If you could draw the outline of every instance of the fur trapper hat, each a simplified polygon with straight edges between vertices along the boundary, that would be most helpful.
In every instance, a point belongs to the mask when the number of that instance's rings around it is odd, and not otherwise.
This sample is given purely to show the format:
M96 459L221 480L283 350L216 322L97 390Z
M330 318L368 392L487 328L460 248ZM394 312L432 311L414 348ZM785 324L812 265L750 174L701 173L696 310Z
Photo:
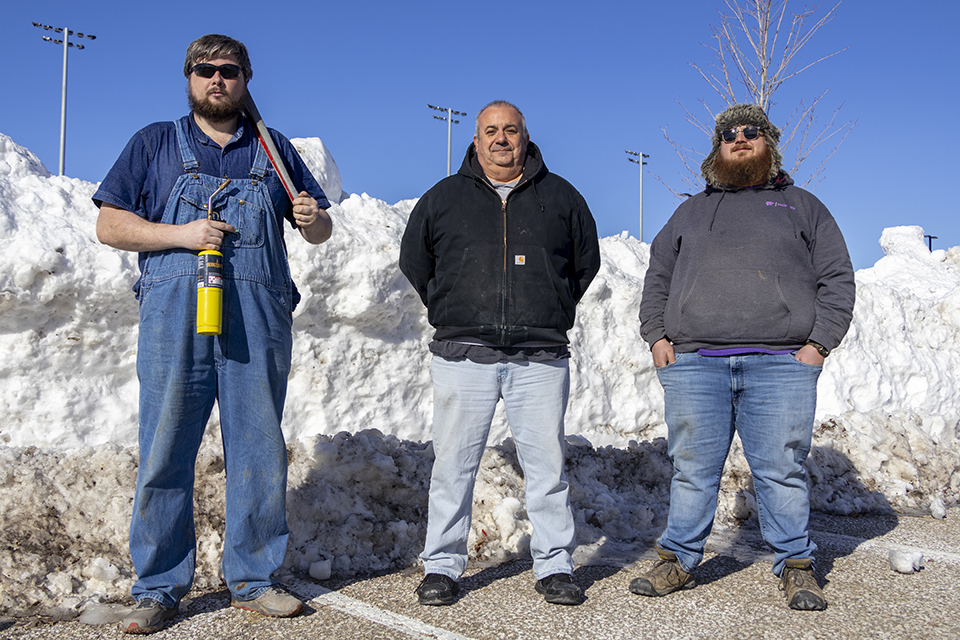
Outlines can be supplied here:
M701 164L701 173L707 185L716 188L722 187L715 173L714 164L719 154L722 142L721 131L741 126L759 126L763 132L767 146L771 152L772 160L769 177L771 181L778 175L782 164L782 156L778 148L781 131L770 122L762 108L754 104L745 103L731 106L717 116L712 151Z

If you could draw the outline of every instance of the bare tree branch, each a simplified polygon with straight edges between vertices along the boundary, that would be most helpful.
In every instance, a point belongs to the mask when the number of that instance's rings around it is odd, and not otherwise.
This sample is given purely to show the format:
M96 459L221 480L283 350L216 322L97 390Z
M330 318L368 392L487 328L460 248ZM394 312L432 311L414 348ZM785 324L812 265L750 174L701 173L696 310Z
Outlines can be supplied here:
M727 106L742 102L758 104L767 114L776 103L773 98L785 82L816 65L846 50L843 48L801 65L797 63L798 57L819 30L833 19L842 0L819 17L815 17L820 7L807 8L789 18L787 12L788 0L724 0L728 12L719 12L719 24L712 27L711 44L700 44L711 51L715 61L705 67L695 63L689 63ZM839 137L839 141L804 182L805 187L815 180L817 185L823 178L823 169L856 124L854 120L839 124L837 118L843 105L835 110L824 127L817 127L816 111L828 89L806 105L802 100L782 128L780 150L785 159L790 152L794 159L789 172L794 175L820 146ZM702 185L697 153L680 145L662 130L682 161L689 175L682 177L685 183L699 189ZM695 118L683 104L685 119L712 139L714 113L704 99L699 101L710 116L705 122ZM675 195L681 194L668 186Z

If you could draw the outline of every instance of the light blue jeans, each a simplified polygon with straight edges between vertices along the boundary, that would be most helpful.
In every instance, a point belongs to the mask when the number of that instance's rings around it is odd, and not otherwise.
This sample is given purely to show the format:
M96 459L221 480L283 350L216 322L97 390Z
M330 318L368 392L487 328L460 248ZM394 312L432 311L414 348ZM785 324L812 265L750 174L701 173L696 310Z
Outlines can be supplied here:
M466 568L468 555L467 545L472 511L474 485L497 403L502 397L525 480L526 509L533 527L531 546L535 576L539 579L557 573L573 573L572 555L575 545L574 523L565 473L564 416L569 394L569 360L536 363L520 362L478 364L467 360L455 361L433 356L432 367L434 395L433 442L435 457L430 488L428 526L422 559L426 573L437 573L458 580Z
M761 533L775 553L773 571L779 577L787 559L812 558L816 547L808 536L809 496L803 464L810 450L816 400L816 384L822 367L801 363L791 355L753 355L722 357L702 357L695 353L678 354L676 362L656 370L665 394L665 418L668 428L668 452L674 467L667 528L658 541L661 548L675 553L682 567L689 572L701 562L705 542L712 528L722 470L735 432L739 434L754 480Z

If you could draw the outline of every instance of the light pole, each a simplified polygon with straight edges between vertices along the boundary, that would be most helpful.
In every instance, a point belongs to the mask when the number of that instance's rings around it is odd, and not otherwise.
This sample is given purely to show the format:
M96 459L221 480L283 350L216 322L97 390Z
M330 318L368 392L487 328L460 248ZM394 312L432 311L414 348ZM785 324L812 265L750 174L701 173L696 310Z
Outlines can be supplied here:
M69 36L74 35L79 38L96 39L96 35L85 34L71 31L66 27L58 28L32 21L33 26L63 34L62 40L52 38L48 36L43 36L42 40L63 45L63 69L61 111L60 144L59 167L59 175L64 175L65 159L66 102L67 92L67 86L68 52L70 46L81 50L85 48L83 44L69 43Z
M651 157L647 154L626 150L624 151L629 155L635 157L627 157L629 161L640 165L640 191L639 214L639 233L638 238L642 243L643 237L643 171L642 167L647 164L643 159Z
M468 113L453 110L449 108L440 107L428 104L427 106L432 109L443 112L447 112L445 117L434 115L433 117L439 120L446 121L448 125L447 165L447 176L451 175L451 146L452 124L459 123L459 120L454 120L453 115L464 116Z

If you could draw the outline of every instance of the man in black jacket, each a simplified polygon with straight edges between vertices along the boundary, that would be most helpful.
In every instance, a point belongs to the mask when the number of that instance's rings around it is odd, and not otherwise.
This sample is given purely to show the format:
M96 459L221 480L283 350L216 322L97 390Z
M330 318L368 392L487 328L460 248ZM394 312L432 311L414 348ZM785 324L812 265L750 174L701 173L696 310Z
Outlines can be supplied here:
M600 254L595 222L582 196L567 181L547 171L536 145L530 143L524 116L513 104L495 100L478 113L475 138L458 173L439 182L422 197L411 214L401 245L399 266L428 308L428 321L437 329L431 346L434 393L433 437L435 456L429 499L428 529L422 558L426 576L416 591L421 605L448 605L457 600L459 578L466 567L474 484L497 402L502 397L526 482L526 509L534 529L530 545L538 591L552 604L579 605L582 593L573 580L574 525L564 467L564 416L569 392L568 331L573 325L576 305L600 267Z

